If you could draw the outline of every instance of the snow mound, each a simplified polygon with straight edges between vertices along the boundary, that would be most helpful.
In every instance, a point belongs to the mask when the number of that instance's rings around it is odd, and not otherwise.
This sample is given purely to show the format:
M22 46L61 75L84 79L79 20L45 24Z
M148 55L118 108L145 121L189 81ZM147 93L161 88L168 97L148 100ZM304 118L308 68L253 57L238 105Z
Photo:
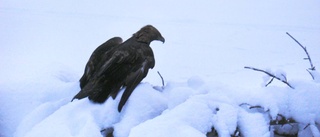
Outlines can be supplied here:
M123 137L128 136L131 128L141 123L142 122L162 114L160 113L167 108L167 100L160 91L154 90L150 84L145 83L139 85L135 90L126 104L122 113L119 113L116 108L119 102L119 96L114 100L109 98L104 104L97 104L93 103L86 98L81 100L75 100L71 103L69 99L48 102L38 106L22 120L15 133L15 137L21 137L50 136L54 137L59 136L74 137L97 136L102 136L101 132L103 129L114 128L114 135L116 136Z
M59 92L49 100L51 94L45 95L40 95L47 101L35 107L27 115L23 117L14 134L15 137L58 136L74 137L97 136L104 136L108 134L112 134L116 137L163 136L205 136L210 132L214 133L214 131L220 136L229 136L237 133L246 136L273 136L273 132L304 135L316 135L318 131L316 123L320 123L320 105L317 100L320 95L320 84L314 81L292 81L295 88L271 86L264 88L251 89L237 88L229 88L224 86L208 83L203 79L199 77L191 77L183 82L168 82L160 91L152 85L148 83L142 83L135 89L121 113L117 112L117 106L123 91L122 89L115 100L111 98L102 104L97 104L93 103L86 98L70 102L71 97L60 99L56 98L66 93ZM275 125L270 130L270 122L279 119L279 113L286 118L291 118L305 126L311 123L310 127L298 130L298 127L289 127L285 125L281 127ZM74 86L74 81L69 86L65 86L64 88L77 91L79 88Z

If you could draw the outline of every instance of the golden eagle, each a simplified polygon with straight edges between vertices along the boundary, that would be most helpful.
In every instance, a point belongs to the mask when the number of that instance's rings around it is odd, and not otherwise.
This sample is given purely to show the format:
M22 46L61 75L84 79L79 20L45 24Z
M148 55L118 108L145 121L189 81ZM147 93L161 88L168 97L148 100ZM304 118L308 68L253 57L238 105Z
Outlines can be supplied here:
M84 74L80 80L80 84L81 90L73 99L81 99L87 97L93 102L102 103L106 101L109 96L112 96L113 100L116 97L119 91L123 87L125 87L125 90L121 98L120 102L118 106L118 111L121 112L122 108L135 88L146 76L150 68L152 69L155 65L155 61L153 52L150 47L150 43L155 40L165 42L165 40L157 29L151 25L147 25L140 29L138 32L134 33L132 37L122 43L122 39L118 37L113 38L109 40L100 46L94 51L89 60L86 66Z

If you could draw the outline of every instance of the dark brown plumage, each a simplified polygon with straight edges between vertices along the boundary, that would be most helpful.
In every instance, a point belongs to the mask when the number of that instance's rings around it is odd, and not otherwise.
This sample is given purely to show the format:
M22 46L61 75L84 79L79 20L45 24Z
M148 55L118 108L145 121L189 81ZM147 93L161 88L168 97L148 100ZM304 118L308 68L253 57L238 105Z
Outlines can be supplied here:
M93 65L89 65L88 70L87 68L88 64L90 64L91 56L87 64L84 76L80 80L80 84L83 80L83 84L81 84L81 91L73 98L80 99L88 96L90 100L94 102L101 103L105 102L109 96L116 97L122 86L126 88L121 98L120 102L118 106L119 113L133 91L141 81L145 78L147 74L149 69L154 67L155 63L153 52L149 45L152 41L157 40L165 42L165 40L157 29L150 25L146 25L148 26L143 27L130 38L124 42L118 45L117 44L105 44L113 46L101 56L100 61L92 61ZM90 66L94 66L92 70Z
M119 37L115 37L110 39L96 48L90 57L86 65L85 70L83 75L79 81L80 81L80 88L82 89L88 82L92 77L94 73L95 73L99 66L98 66L101 61L104 54L107 54L108 50L109 51L116 46L122 43L124 41Z

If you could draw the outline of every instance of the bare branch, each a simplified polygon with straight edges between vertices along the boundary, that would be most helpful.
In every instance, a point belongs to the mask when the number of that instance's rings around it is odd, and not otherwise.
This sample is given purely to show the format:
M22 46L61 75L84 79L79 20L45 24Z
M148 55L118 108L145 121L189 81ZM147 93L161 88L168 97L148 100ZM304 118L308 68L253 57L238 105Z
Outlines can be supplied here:
M304 127L303 131L304 130L310 126L310 123L309 123Z
M287 79L285 75L283 74L280 75L285 79L286 82L287 80Z
M245 66L244 68L249 69L251 69L255 71L259 71L264 73L270 76L271 77L276 79L284 83L290 87L290 88L294 89L294 87L289 84L286 80L283 80L273 74L270 73L264 70L258 69L253 67L249 67Z
M162 81L162 85L164 88L164 80L162 76L158 70L157 72L160 77Z
M309 60L309 61L311 68L308 69L311 70L315 70L315 66L313 64L310 56L308 52L306 47L304 46L292 36L287 32L285 33L292 38L296 43L300 45L300 46L305 52L307 56L308 57L303 59L308 60Z
M248 106L248 109L261 109L266 112L267 112L271 111L269 109L265 110L266 109L262 106L258 105L254 106L247 103L242 103L238 106L244 106L244 105Z

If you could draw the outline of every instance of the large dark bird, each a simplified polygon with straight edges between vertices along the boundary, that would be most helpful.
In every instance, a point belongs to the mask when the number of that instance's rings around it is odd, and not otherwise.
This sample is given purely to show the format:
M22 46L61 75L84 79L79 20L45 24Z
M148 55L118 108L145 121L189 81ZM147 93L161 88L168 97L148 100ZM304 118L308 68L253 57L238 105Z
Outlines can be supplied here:
M120 102L118 106L119 113L133 91L141 81L145 78L147 74L149 69L154 67L155 63L153 52L149 45L152 41L157 40L165 42L165 40L157 29L150 25L146 25L148 26L143 27L130 38L123 43L119 44L119 38L115 38L109 40L111 44L106 44L106 47L112 47L105 51L100 51L105 53L97 58L101 59L99 61L90 61L92 56L90 58L87 64L84 76L80 79L81 87L81 91L72 99L81 99L87 97L94 102L101 103L105 102L110 95L114 100L122 86L126 88L121 98ZM94 63L90 66L90 62Z

